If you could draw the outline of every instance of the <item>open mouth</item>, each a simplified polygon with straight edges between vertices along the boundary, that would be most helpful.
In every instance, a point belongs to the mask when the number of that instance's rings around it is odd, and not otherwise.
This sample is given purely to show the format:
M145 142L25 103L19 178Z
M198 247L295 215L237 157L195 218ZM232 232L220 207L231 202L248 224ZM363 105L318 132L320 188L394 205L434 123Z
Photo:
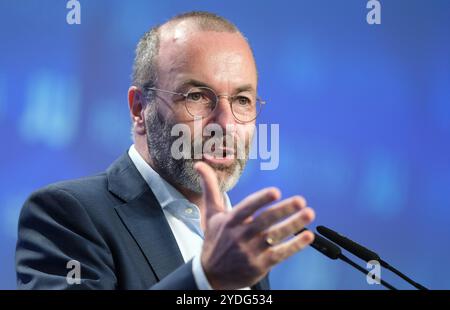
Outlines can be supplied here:
M221 147L217 149L216 150L215 146L214 144L211 148L211 152L204 153L215 158L226 158L233 159L235 154L235 152L233 148Z
M211 152L207 152L203 153L203 159L208 162L215 164L229 165L233 163L235 158L235 152L233 148L231 148L221 147L217 149L213 146L212 145Z

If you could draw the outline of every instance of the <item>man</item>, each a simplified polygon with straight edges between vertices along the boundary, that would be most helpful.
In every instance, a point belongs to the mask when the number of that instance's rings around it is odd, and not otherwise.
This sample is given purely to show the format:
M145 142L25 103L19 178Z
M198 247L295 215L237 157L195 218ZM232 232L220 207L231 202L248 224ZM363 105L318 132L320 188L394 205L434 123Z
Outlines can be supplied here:
M257 97L257 72L252 52L246 40L234 25L219 16L204 12L193 12L180 15L146 33L137 46L133 72L133 86L129 87L128 98L133 128L134 145L102 174L82 179L53 184L32 194L25 204L20 216L16 263L19 288L36 289L269 289L267 275L272 267L311 243L314 237L308 230L291 237L314 220L314 212L301 197L291 197L266 208L271 203L279 199L281 194L276 188L266 188L251 195L232 208L226 192L233 187L244 169L260 101ZM183 154L194 155L178 158L173 146L179 137L170 133L177 124L190 131L189 142L193 142ZM222 143L223 138L206 152L204 147L210 140L221 136L220 129L225 131L224 136L234 140L232 145ZM194 129L200 119L201 130L214 123L209 139ZM200 157L194 152L200 140Z

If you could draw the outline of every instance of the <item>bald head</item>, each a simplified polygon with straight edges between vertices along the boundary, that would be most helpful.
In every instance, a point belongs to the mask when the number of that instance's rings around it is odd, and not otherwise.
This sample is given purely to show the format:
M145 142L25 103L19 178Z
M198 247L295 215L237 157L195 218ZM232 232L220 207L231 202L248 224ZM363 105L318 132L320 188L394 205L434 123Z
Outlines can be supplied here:
M178 15L171 19L163 25L175 25L181 22L191 22L196 25L197 29L203 31L228 32L232 33L239 32L238 28L234 24L222 17L212 13L206 12L189 12Z
M158 78L158 56L160 53L160 46L167 46L173 44L180 44L189 38L194 34L200 32L216 32L234 34L238 36L243 40L245 39L236 26L224 18L212 13L206 12L188 12L174 17L165 23L152 28L142 36L137 46L133 69L132 79L133 85L142 88L156 86Z

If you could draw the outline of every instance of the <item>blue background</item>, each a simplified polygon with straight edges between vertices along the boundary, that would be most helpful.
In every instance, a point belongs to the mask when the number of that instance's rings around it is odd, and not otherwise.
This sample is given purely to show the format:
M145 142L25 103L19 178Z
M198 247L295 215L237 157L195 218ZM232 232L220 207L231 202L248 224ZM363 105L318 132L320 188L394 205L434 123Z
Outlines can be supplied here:
M149 27L181 12L192 10L210 10L230 19L245 33L253 47L260 72L260 95L269 102L259 121L280 124L280 165L276 171L261 171L257 160L251 161L239 184L230 194L234 203L261 187L275 185L281 188L284 196L303 194L317 213L317 222L334 228L379 252L388 261L426 286L437 289L450 289L450 270L446 264L450 257L450 1L382 1L382 25L366 24L366 0L326 1L321 0L295 1L216 1L181 0L165 1L81 1L81 25L67 25L66 20L66 1L30 0L0 0L0 136L2 148L0 155L0 289L15 289L14 253L18 216L22 203L32 191L51 182L101 172L130 146L129 121L126 95L128 89L135 44ZM380 289L366 283L364 276L341 262L332 261L309 248L273 269L271 278L274 289ZM401 288L411 288L384 271L381 276Z

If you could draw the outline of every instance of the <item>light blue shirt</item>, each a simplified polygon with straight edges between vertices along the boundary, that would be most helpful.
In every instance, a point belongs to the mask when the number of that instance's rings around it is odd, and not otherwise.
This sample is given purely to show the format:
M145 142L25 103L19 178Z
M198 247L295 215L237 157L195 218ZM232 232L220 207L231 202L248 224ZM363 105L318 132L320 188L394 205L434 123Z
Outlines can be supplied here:
M193 258L192 267L193 275L198 288L201 290L210 290L212 289L206 277L200 261L200 256L203 243L203 232L200 225L201 215L198 207L189 201L177 190L165 180L146 162L132 145L129 149L128 153L135 166L152 190L162 209L172 231L184 260L186 263ZM231 209L231 204L228 196L225 192L224 195L227 209Z

